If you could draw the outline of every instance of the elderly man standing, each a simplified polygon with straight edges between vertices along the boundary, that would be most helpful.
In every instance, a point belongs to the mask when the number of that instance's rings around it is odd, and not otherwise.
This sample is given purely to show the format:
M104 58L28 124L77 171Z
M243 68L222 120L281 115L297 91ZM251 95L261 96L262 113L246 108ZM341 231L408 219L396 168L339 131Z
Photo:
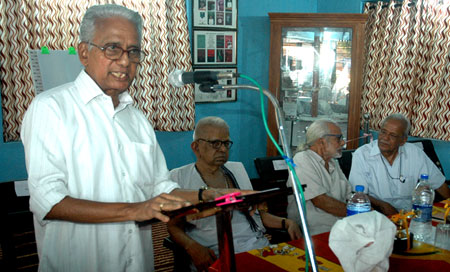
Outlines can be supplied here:
M237 188L251 190L252 188L249 178L241 162L228 162L229 150L233 143L230 139L228 125L224 120L218 117L205 117L198 122L195 129L191 148L195 154L197 161L171 171L171 179L177 181L182 189L196 189L203 188L199 195L200 199L203 192L215 188ZM213 216L187 222L181 220L169 222L169 231L173 240L184 248L190 256L197 271L206 271L216 258L218 254L218 244L215 217ZM264 226L274 228L285 228L293 240L301 237L300 229L296 223L291 220L275 216L266 212L265 209L260 209L252 217L248 211L233 211L232 224L235 253L268 246L269 242L264 236Z
M293 159L296 166L295 170L301 183L307 185L304 191L306 203L308 227L311 235L317 234L329 231L335 222L339 219L346 216L346 201L351 193L351 188L350 184L343 173L338 163L335 159L341 157L343 144L345 144L341 130L336 123L330 120L322 119L312 123L307 130L306 135L306 143L298 147L301 152L297 153ZM295 221L300 222L298 210L293 196L289 196L288 201L288 218L294 219ZM292 187L292 180L287 181Z
M359 184L364 185L371 201L372 207L377 210L388 216L398 213L399 209L408 210L412 210L412 193L421 174L428 174L431 186L437 192L445 198L450 198L450 191L448 187L445 183L445 178L436 166L418 146L406 142L408 137L410 126L409 120L401 114L392 114L384 119L379 132L378 139L357 149L353 155L351 171L349 177L350 183L354 186Z
M146 55L141 51L142 19L138 13L123 6L108 4L91 6L85 13L80 28L79 58L84 67L75 81L46 91L35 97L24 117L21 134L25 152L30 194L30 208L33 212L40 271L154 271L151 226L139 227L135 222L156 218L166 222L170 219L161 212L176 209L188 204L185 200L195 203L198 195L197 191L180 190L177 184L169 179L169 172L152 127L141 111L134 107L132 98L127 91L134 79L140 62ZM213 189L203 194L204 199L214 199L216 193Z

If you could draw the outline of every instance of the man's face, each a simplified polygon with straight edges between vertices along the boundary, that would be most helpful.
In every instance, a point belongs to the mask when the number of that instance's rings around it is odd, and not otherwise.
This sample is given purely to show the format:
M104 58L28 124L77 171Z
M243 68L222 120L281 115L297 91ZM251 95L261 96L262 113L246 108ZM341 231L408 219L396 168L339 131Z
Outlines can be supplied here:
M341 129L337 126L333 124L329 124L330 133L326 137L325 135L326 141L326 145L324 155L324 157L331 158L340 158L342 155L342 147L344 146L345 142L343 139Z
M398 120L393 119L386 121L384 125L381 129L378 136L378 147L382 153L390 153L397 152L399 147L400 146L404 145L407 139L407 135L404 135L405 128L402 122Z
M230 141L228 129L224 128L215 127L209 126L204 129L199 139L192 143L192 147L197 156L197 160L200 162L210 166L221 166L227 162L229 155L229 149L225 147L222 143L219 148L215 148L211 142L216 141Z
M124 52L120 58L116 60L111 60L105 57L104 52L95 46L88 50L89 45L86 43L80 43L79 50L80 60L85 67L85 70L94 80L105 93L112 93L117 95L128 89L132 82L136 74L137 63L130 62L127 52ZM98 20L96 24L96 31L91 42L101 47L109 45L115 45L125 50L133 48L140 48L137 31L133 23L121 17L115 17L111 18Z

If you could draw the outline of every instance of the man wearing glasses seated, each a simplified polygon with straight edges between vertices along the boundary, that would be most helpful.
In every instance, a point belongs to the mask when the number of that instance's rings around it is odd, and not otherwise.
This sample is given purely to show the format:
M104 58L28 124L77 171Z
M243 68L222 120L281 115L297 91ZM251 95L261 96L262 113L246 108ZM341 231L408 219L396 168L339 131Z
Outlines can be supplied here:
M229 150L233 143L230 139L228 125L224 120L218 117L207 117L200 120L196 126L191 147L198 161L170 171L171 180L177 181L181 188L188 189L199 189L199 198L201 201L203 193L211 188L238 188L244 190L252 190L251 183L242 163L238 162L228 162ZM218 245L216 224L214 215L189 222L179 219L170 221L168 227L171 238L185 249L190 256L197 271L207 271L208 267L215 261L218 255ZM267 246L269 242L264 236L264 226L274 228L286 228L292 239L299 239L301 234L298 225L291 220L275 216L265 212L262 208L252 216L248 211L234 211L232 215L232 224L234 243L234 248L236 253Z
M306 202L308 228L311 235L319 234L330 231L335 222L342 217L346 217L346 200L351 193L351 186L341 169L338 162L335 159L342 156L342 148L345 143L341 130L335 122L325 119L321 119L312 123L307 130L306 135L306 142L298 146L299 152L294 156L295 170L300 182L307 185L304 191L304 195ZM288 196L288 217L300 223L298 210L293 196ZM292 186L292 180L288 180L288 184Z
M432 188L445 198L450 198L450 191L448 187L445 183L445 178L436 166L418 146L406 142L407 140L410 128L410 122L406 117L400 114L393 114L382 120L381 129L379 132L378 139L357 149L353 155L352 164L349 179L350 183L354 186L359 185L364 185L366 192L369 196L373 208L388 216L398 213L400 209L407 210L412 210L412 193L421 174L428 174L430 183Z

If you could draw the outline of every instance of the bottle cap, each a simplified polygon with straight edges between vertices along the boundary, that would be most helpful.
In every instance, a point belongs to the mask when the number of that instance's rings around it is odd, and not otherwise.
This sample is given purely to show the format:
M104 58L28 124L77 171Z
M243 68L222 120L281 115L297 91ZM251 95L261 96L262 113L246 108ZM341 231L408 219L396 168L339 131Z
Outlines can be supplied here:
M428 174L421 174L420 177L420 179L424 179L428 180Z
M362 185L356 185L355 190L357 192L364 192L364 186Z

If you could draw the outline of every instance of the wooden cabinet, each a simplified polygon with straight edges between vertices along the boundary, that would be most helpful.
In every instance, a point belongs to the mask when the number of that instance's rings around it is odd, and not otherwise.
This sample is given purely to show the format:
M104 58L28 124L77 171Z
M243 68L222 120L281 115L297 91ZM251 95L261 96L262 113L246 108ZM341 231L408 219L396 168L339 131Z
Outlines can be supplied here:
M285 121L284 126L291 149L295 150L298 144L305 141L305 130L314 120L322 118L330 118L338 123L347 139L354 139L358 138L360 129L360 117L364 40L364 31L367 14L328 14L278 13L269 13L271 28L269 81L269 89L279 100L285 115ZM268 114L268 125L275 138L279 138L273 105L269 105ZM272 143L268 138L267 156L276 156L278 152ZM356 139L347 143L347 149L357 148L358 143Z

